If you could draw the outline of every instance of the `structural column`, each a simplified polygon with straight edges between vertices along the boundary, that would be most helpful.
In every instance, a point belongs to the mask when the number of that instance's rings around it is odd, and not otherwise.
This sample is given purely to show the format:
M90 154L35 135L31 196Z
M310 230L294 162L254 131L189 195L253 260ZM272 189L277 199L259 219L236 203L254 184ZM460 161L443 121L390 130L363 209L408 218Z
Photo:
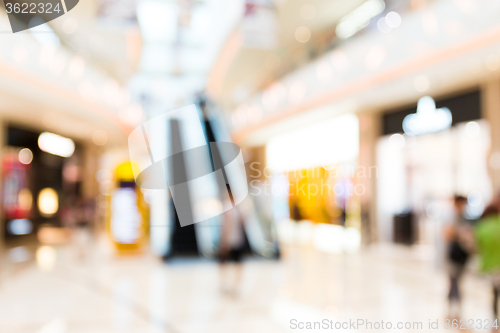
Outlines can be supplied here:
M99 156L102 150L91 143L87 143L84 147L83 152L83 158L82 189L83 195L85 199L95 199L98 194L98 186L96 176L98 170L99 164Z
M500 190L500 79L498 78L488 81L483 84L481 92L482 100L481 99L483 116L488 122L490 126L491 144L488 164L488 168L492 182L493 190L495 195L498 195Z
M83 153L81 165L82 195L86 202L92 202L97 203L96 198L98 197L99 191L98 183L96 177L97 172L99 169L99 158L103 148L95 146L91 141L90 143L86 142L83 147ZM104 226L98 218L98 214L96 213L93 221L95 225L94 232L101 232ZM97 206L95 211L97 212Z
M371 243L379 240L378 232L377 209L377 184L378 168L376 158L376 145L381 132L380 115L373 113L365 113L358 116L359 120L360 138L360 144L359 161L358 182L364 186L364 193L361 197L361 215L362 217L361 230L364 243Z

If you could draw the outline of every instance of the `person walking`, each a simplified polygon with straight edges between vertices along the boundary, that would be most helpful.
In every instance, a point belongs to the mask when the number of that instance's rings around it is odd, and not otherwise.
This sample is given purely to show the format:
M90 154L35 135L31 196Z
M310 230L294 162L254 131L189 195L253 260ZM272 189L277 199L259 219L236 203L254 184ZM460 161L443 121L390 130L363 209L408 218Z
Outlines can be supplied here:
M455 216L452 222L445 229L445 239L447 242L447 267L449 278L449 290L448 295L449 313L448 317L451 319L460 319L461 311L461 300L460 283L470 252L471 243L473 242L473 233L470 225L464 217L464 212L467 202L467 198L460 196L455 196L454 201L454 206Z
M498 316L498 300L500 293L500 217L499 213L500 207L496 204L492 204L486 208L476 228L475 232L478 252L480 257L480 265L481 271L489 276L492 283L493 299L493 304L492 308L494 316L494 321L499 319Z
M243 273L243 269L241 261L246 242L243 217L237 206L232 205L234 207L223 214L221 233L219 245L219 250L220 278L222 291L231 294L232 296L236 296L238 292L240 283ZM232 263L234 267L234 279L231 287L227 281L229 277L229 264ZM228 185L227 188L231 202L234 203L231 190Z

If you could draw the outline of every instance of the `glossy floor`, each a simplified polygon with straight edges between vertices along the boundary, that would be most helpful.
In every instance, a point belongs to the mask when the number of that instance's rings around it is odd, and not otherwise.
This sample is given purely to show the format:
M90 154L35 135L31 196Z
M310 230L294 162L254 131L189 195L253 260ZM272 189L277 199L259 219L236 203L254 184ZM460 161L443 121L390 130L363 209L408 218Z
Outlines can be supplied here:
M242 283L237 294L222 293L218 267L214 262L199 260L176 260L166 265L151 255L117 258L102 240L93 244L82 260L71 246L47 247L27 251L24 256L32 260L19 260L19 253L11 252L4 258L0 283L0 333L77 333L132 332L136 333L193 332L297 332L296 327L326 320L334 329L317 329L323 332L376 332L445 332L444 321L447 309L445 301L447 282L445 274L433 267L432 260L424 260L415 249L391 246L376 246L354 255L336 255L321 253L307 247L285 247L281 261L247 259L244 264ZM491 319L489 283L483 278L470 273L464 278L463 289L464 298L463 319ZM422 328L372 330L362 325L355 331L352 326L335 330L335 324L359 320L377 323L393 323L422 322ZM439 321L439 330L428 329L429 321ZM15 264L8 261L23 261Z

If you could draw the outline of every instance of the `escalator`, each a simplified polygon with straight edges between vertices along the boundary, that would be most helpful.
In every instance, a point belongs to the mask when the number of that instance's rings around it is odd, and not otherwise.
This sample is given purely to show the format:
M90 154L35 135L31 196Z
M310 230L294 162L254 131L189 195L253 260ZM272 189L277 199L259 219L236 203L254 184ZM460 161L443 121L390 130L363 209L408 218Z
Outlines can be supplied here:
M221 224L222 215L217 216L182 227L180 222L178 213L171 197L167 196L168 213L167 215L169 232L166 258L172 258L178 256L184 256L201 255L205 257L215 257L217 253ZM264 229L273 227L270 221L265 223L258 217L252 197L249 195L238 205L240 210L244 212L247 253L256 253L268 257L274 257L278 255L277 243L272 231ZM189 142L191 136L196 135L181 119L167 119L167 143L168 157L177 154L175 159L169 159L168 165L164 165L167 179L174 180L182 179L186 181L191 180L188 176L189 171L193 166L186 162L186 154L178 154L178 152L186 152L185 148L190 147ZM215 143L231 142L229 134L225 128L222 117L216 111L208 115L206 103L200 102L197 107L206 142ZM224 167L234 154L228 158L228 153L217 144L211 144L206 146L209 152L211 163L211 172L222 171L223 183L230 184ZM187 186L186 191L181 193L181 198L176 194L176 202L180 202L184 205L188 205L191 209L182 211L183 216L194 220L193 196L197 196L191 187ZM222 199L226 187L208 182L207 186L216 186ZM246 175L239 175L246 183ZM169 184L176 183L170 180Z

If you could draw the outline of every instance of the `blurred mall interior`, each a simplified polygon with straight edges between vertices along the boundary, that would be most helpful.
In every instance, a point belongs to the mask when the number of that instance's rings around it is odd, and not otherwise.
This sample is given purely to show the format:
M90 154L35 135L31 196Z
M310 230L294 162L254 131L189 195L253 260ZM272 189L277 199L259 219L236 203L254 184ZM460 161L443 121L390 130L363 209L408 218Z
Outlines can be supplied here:
M298 331L381 332L497 331L493 303L499 293L500 251L500 231L491 226L498 220L500 187L500 2L496 0L60 0L3 0L0 9L0 333L213 332L283 332ZM352 320L375 322L375 326L343 327ZM42 11L22 11L36 2ZM382 321L394 327L375 328Z

